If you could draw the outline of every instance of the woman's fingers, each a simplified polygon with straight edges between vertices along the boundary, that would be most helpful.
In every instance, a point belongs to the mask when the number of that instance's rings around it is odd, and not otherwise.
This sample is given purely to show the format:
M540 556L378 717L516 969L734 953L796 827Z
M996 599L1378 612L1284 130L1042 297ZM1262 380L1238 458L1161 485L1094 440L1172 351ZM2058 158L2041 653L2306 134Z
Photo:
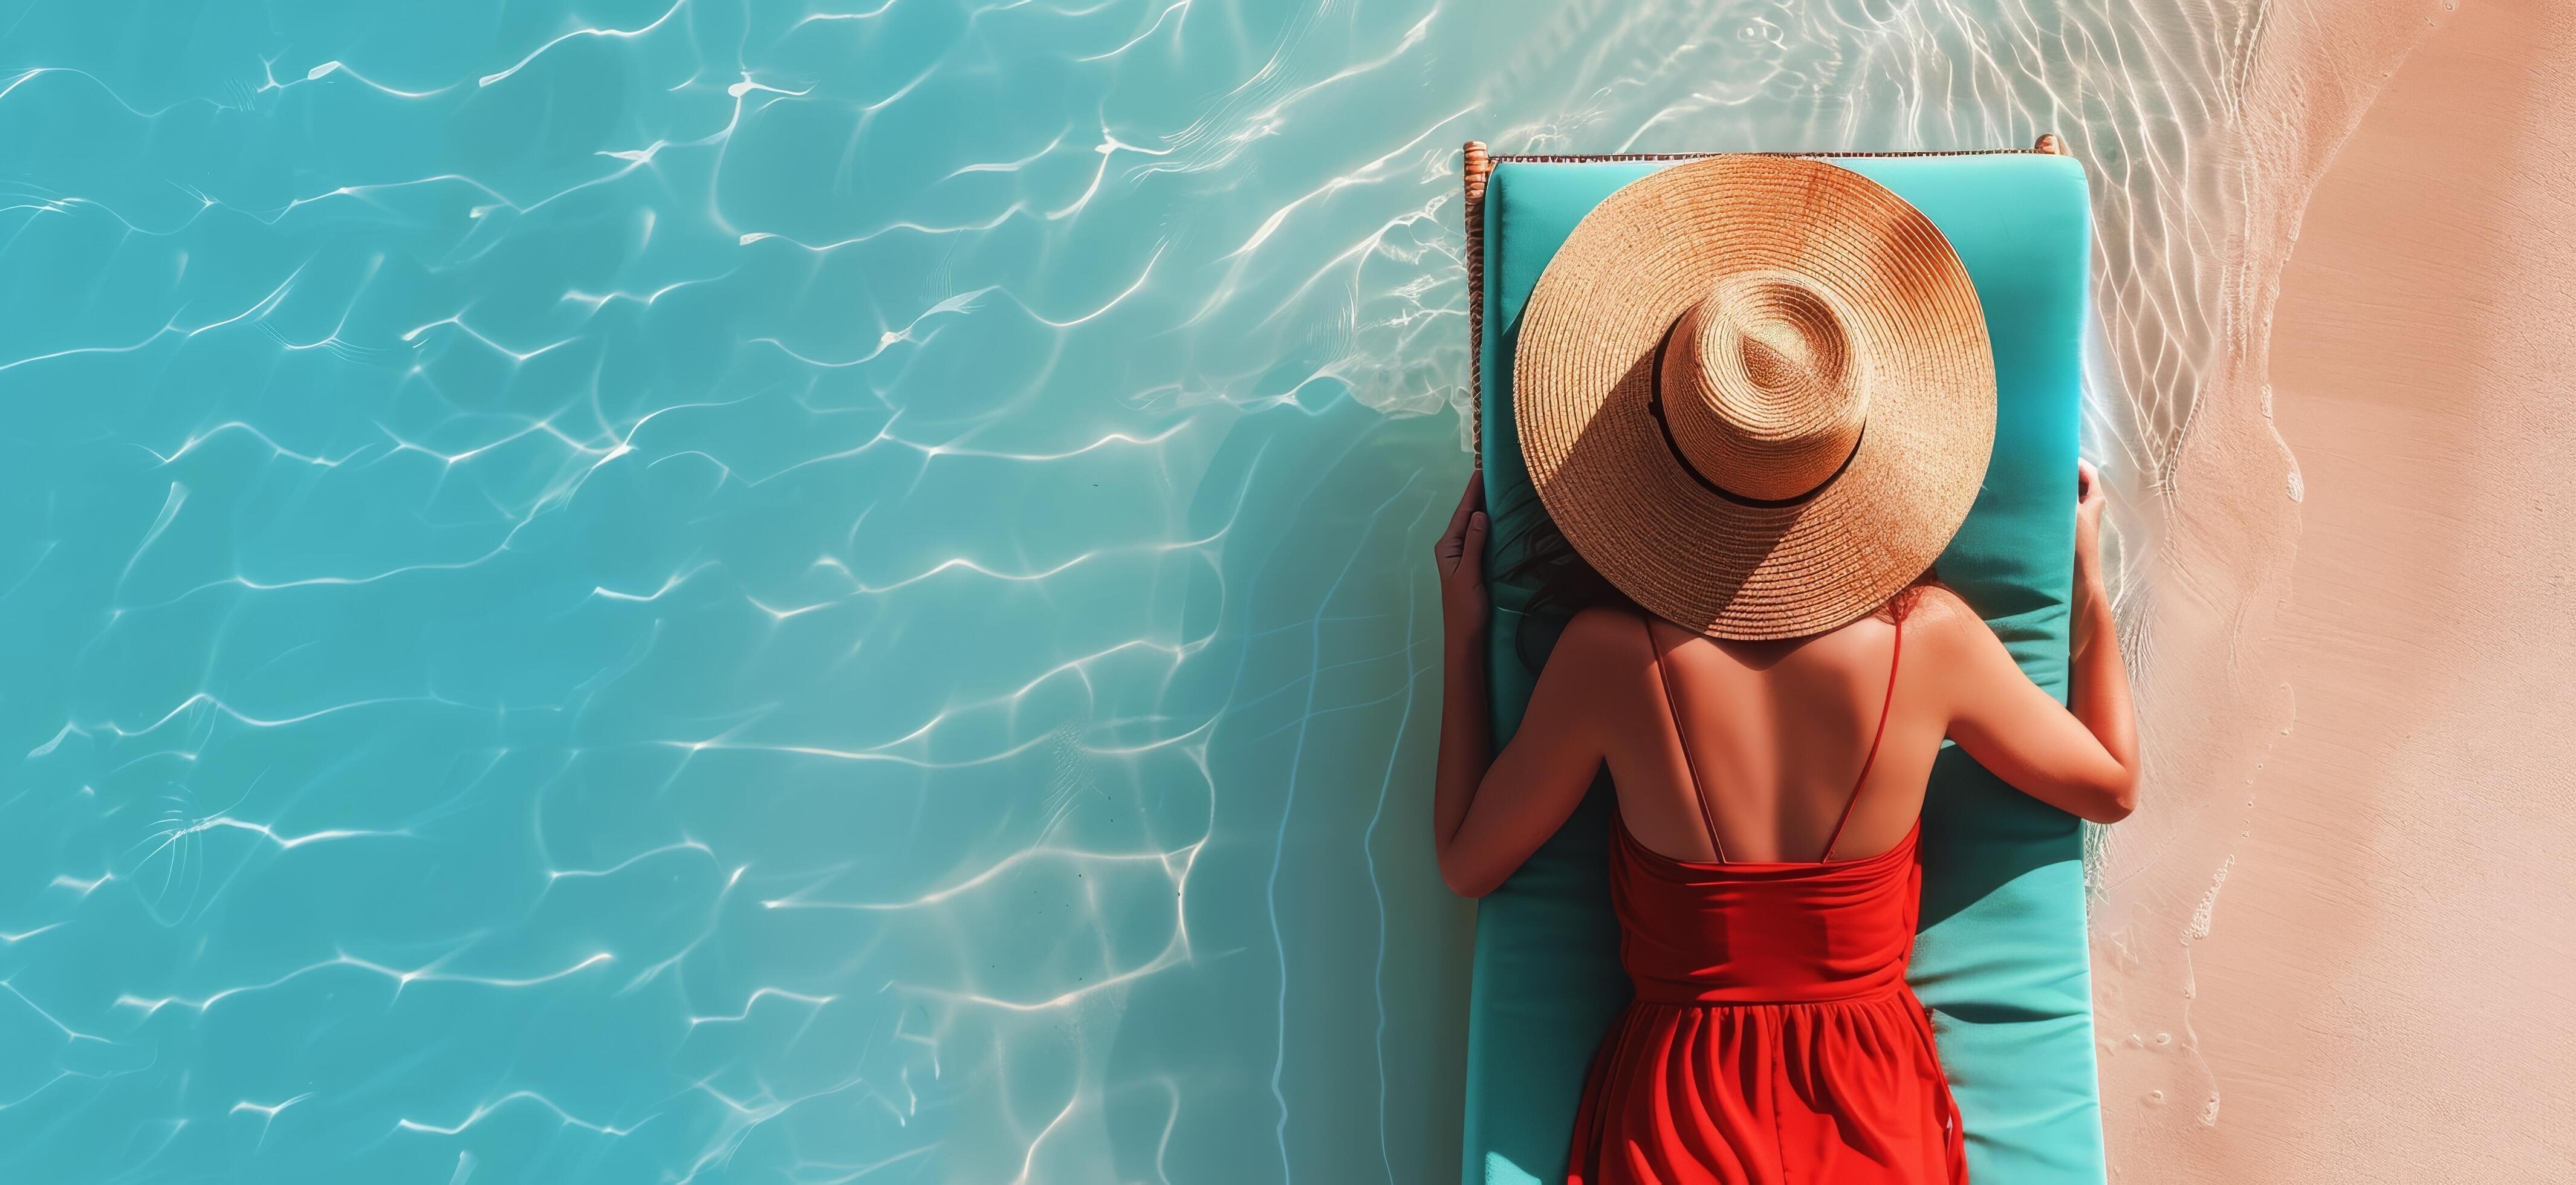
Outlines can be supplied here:
M1462 536L1459 557L1460 569L1481 580L1482 561L1490 519L1484 511L1478 510L1472 514Z
M1463 555L1474 553L1480 555L1480 548L1472 549L1466 544L1473 522L1482 518L1482 476L1480 468L1472 473L1451 520L1435 548L1435 555L1445 572L1456 565ZM1480 545L1482 537L1480 532L1476 539Z
M2097 467L2090 462L2079 460L2078 481L2079 512L2098 514L2107 503L2107 492Z
M1482 479L1481 468L1471 474L1445 533L1445 537L1455 537L1463 535L1471 515L1482 507Z

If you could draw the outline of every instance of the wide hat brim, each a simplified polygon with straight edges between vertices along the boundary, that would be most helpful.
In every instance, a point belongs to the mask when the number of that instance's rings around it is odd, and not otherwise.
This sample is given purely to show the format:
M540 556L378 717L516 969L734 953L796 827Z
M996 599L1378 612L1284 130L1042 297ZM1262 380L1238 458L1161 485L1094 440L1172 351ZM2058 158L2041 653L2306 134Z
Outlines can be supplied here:
M1797 637L1829 630L1873 611L1928 569L1969 513L1990 460L1995 426L1995 364L1980 301L1963 262L1926 215L1875 181L1818 159L1732 154L1678 164L1625 185L1585 216L1545 269L1521 318L1514 373L1514 415L1531 477L1545 508L1579 555L1646 610L1714 637L1752 640ZM1829 482L1790 505L1758 505L1710 487L1683 462L1650 408L1657 348L1678 318L1730 272L1785 270L1832 294L1867 392L1867 417L1849 461Z

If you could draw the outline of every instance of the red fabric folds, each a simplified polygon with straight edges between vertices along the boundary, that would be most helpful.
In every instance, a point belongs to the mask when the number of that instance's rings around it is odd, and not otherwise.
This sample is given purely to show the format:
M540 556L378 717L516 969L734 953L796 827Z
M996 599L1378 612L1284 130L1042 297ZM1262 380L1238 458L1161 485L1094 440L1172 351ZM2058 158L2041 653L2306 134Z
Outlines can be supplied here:
M1576 1122L1569 1185L1910 1185L1967 1181L1957 1110L1935 1055L1929 1019L1904 980L1920 903L1919 824L1895 848L1858 860L1806 863L1692 862L1655 854L1618 825L1610 865L1614 905L1623 929L1622 960L1638 992L1594 1058Z

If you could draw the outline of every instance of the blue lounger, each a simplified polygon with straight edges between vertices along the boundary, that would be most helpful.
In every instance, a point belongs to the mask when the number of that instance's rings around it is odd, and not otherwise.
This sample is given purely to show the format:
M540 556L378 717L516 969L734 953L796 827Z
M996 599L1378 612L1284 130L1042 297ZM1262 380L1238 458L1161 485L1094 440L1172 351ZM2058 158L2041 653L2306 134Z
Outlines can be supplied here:
M1912 981L1935 1016L1940 1051L1965 1117L1972 1180L2020 1185L2099 1185L2105 1178L2092 1023L2079 821L2014 791L1952 748L1937 762L1923 824L1924 900ZM2026 672L2064 698L2082 347L2088 329L2090 222L2085 172L2075 159L2038 150L1947 154L1814 154L1872 178L1920 208L1949 239L1976 285L1989 327L1997 375L1998 419L1993 458L1977 502L1937 569L1996 629ZM1604 872L1613 802L1605 779L1549 844L1479 908L1470 1022L1463 1179L1471 1185L1561 1180L1583 1075L1597 1042L1628 997ZM1526 517L1538 513L1512 419L1512 371L1519 315L1547 262L1586 211L1627 182L1689 156L1488 157L1471 144L1467 168L1470 275L1480 454L1495 523L1488 571L1501 572ZM1534 679L1518 654L1524 590L1498 586L1490 655L1497 744L1516 728Z

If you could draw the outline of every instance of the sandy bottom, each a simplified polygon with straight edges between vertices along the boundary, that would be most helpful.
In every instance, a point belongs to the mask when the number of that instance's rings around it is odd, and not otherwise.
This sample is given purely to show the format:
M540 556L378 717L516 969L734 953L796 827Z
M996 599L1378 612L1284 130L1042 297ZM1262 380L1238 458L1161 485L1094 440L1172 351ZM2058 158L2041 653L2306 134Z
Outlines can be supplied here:
M2576 8L2558 0L2476 0L2435 18L2324 169L2281 277L2268 354L2275 428L2294 456L2297 538L2284 596L2251 643L2288 713L2238 793L2190 803L2195 827L2234 839L2216 866L2177 867L2115 849L2103 1004L2105 1104L2116 1178L2133 1182L2530 1181L2576 1179L2576 1111L2566 1084L2576 1067L2575 882L2564 843L2576 830L2576 507L2565 472L2576 442L2568 389L2576 364ZM2178 934L2185 1001L2124 997L2154 976L2124 973L2120 964L2171 959ZM2346 52L2360 22L2320 21L2303 31L2316 53Z

